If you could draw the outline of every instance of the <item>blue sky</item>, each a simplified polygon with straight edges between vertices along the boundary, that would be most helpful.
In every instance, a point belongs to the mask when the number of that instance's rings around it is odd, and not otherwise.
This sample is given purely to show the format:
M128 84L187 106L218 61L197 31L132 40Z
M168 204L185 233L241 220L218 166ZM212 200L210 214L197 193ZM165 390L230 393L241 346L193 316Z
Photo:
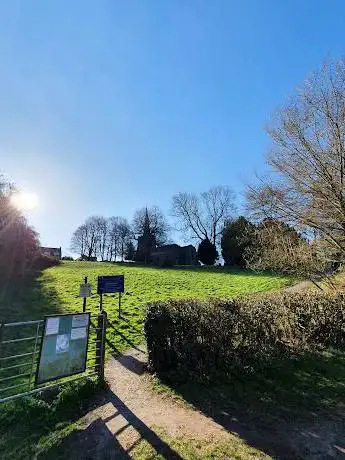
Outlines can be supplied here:
M237 194L240 206L245 184L253 180L255 170L260 171L264 168L264 157L269 141L262 127L276 107L284 102L310 71L318 67L326 57L344 57L344 38L345 2L338 0L285 0L163 0L84 1L45 0L29 1L0 1L0 171L23 189L38 193L41 205L27 216L40 233L42 245L61 246L67 252L72 231L87 217L94 214L132 216L137 207L158 205L168 214L172 195L180 191L200 192L214 185L230 185Z

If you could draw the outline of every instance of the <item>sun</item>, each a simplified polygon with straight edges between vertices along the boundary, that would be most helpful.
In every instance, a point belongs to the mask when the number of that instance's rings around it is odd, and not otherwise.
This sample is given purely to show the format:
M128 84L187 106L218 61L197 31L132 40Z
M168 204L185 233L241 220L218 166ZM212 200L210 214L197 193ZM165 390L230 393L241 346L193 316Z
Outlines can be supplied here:
M22 211L28 211L33 209L37 207L39 203L39 198L37 194L32 192L16 192L18 193L14 193L11 197L11 202L12 204L17 210Z

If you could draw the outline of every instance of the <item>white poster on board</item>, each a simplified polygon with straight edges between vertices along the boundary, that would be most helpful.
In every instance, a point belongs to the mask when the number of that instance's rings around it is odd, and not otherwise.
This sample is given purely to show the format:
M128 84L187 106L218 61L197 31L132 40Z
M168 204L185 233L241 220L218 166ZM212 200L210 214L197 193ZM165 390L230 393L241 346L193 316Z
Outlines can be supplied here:
M58 334L59 329L59 325L60 319L58 318L48 318L46 324L46 329L45 334L48 335Z
M84 298L92 296L91 295L91 284L87 283L85 284L80 284L80 288L79 295L80 297L84 297Z
M56 353L64 353L68 352L69 348L69 335L67 334L57 335L56 346Z
M83 327L79 328L72 328L71 333L71 340L82 339L87 337L87 331L86 327Z
M83 315L74 315L72 319L72 328L76 328L89 326L88 325L89 315L87 314Z

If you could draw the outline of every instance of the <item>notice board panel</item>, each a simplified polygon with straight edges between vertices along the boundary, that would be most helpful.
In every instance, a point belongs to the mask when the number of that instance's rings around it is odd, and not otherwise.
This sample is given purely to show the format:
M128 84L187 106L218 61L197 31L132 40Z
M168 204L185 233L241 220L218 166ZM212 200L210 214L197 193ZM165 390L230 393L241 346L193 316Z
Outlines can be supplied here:
M50 316L45 317L45 321L43 334L36 377L36 384L39 384L80 373L84 372L86 368L88 342L90 319L90 313L77 313L75 314L70 314Z
M97 290L98 294L121 293L125 292L124 291L124 275L115 275L111 276L99 276L98 279Z

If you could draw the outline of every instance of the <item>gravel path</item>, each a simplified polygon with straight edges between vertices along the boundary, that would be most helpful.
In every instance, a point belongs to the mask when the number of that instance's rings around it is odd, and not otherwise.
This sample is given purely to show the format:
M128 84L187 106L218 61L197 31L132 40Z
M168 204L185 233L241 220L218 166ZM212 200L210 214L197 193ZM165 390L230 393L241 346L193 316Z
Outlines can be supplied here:
M227 434L226 430L214 421L186 404L167 395L161 395L152 390L149 376L145 372L146 352L137 348L131 350L117 358L110 357L107 362L105 372L109 388L94 404L95 409L91 410L78 424L79 431L74 433L68 438L64 440L58 452L54 452L53 458L78 460L125 459L131 459L131 450L143 439L147 440L165 459L180 459L182 458L161 439L159 433L163 430L169 437L188 437L215 441L222 440Z

